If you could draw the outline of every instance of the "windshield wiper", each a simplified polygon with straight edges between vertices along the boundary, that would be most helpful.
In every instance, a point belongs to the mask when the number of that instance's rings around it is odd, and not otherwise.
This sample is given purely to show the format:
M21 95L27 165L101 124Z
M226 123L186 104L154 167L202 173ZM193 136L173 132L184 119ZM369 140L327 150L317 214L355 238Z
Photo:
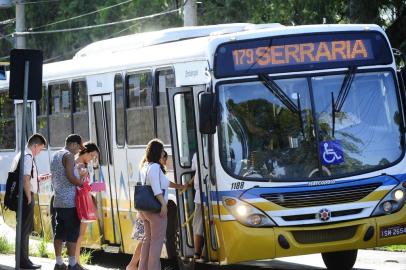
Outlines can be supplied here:
M345 76L340 90L337 99L334 104L334 109L336 112L340 112L345 101L347 97L353 81L357 68L352 66L350 66Z
M334 99L334 94L335 93L331 92L332 104L332 136L334 139L335 127L335 114L336 112L340 112L348 95L350 89L357 69L357 67L351 66L350 66L345 76L338 95L337 100Z
M300 111L299 110L297 106L286 94L268 75L263 74L259 74L258 77L263 84L273 93L289 110L296 113Z

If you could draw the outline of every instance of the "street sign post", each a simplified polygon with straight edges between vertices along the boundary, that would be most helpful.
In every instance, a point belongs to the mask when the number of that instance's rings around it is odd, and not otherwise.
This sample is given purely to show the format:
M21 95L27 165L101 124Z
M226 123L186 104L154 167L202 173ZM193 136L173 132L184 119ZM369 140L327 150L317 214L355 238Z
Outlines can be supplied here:
M27 98L38 100L41 99L42 91L41 92L42 76L42 51L36 50L15 49L11 51L10 58L10 74L9 97L13 99L23 99L23 109L21 133L20 156L23 162L25 147L26 117L27 109ZM19 179L19 190L17 216L16 245L15 253L16 255L16 269L20 269L21 247L21 240L23 195L23 182L24 166L20 166Z

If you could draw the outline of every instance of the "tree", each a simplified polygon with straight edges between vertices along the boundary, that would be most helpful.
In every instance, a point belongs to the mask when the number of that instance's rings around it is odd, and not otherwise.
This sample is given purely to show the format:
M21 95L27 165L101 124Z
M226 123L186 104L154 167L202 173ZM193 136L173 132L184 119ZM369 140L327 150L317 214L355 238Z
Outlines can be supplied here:
M327 23L375 23L385 28L393 46L399 48L406 52L406 0L259 0L243 1L239 0L205 0L198 6L199 25L241 22L262 23L280 23L286 25L321 24L325 19ZM91 1L71 0L60 0L62 1L42 2L26 5L26 26L34 31L51 30L78 27L105 23L143 16L177 8L182 5L183 0L134 0L112 8L103 10L90 15L51 25L50 24L116 4L121 3L125 0L95 0ZM182 26L182 14L170 14L142 21L71 32L35 35L27 35L27 47L42 49L44 53L44 59L50 62L71 58L79 49L94 41L140 32ZM13 44L0 36L0 57L8 55ZM0 19L10 19L15 17L15 12L13 8L0 10ZM2 27L2 32L7 35L14 32L14 24L7 24Z

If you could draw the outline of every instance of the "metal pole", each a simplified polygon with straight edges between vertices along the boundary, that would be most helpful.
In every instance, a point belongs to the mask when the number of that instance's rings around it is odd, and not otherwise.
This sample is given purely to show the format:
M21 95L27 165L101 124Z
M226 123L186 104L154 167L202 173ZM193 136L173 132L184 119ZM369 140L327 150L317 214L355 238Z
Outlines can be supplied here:
M196 0L184 0L184 26L197 26L197 9Z
M20 269L21 249L21 232L22 228L21 224L22 218L22 212L24 191L24 180L23 182L24 174L24 166L25 146L26 124L26 118L28 90L29 66L29 62L25 60L24 88L23 101L23 113L22 118L21 137L20 152L20 156L19 181L19 191L18 200L17 219L16 242L16 269Z
M23 32L26 30L25 21L25 9L24 0L17 0L15 4L16 8L16 25L15 44L15 48L20 49L25 49L26 47L25 36L23 35L17 34Z

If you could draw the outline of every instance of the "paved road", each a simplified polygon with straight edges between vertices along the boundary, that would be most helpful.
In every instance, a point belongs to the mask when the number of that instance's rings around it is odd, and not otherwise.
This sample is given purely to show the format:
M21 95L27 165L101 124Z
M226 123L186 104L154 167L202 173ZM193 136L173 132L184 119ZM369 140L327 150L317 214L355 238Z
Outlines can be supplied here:
M280 270L318 270L325 269L323 262L320 255L316 254L314 255L298 256L279 259L275 260L259 261L249 265L247 264L225 266L220 268L216 267L198 267L198 269L217 270L261 270L265 269ZM354 270L406 270L406 253L365 250L359 250L358 257ZM120 254L108 254L101 252L96 252L93 260L93 264L86 267L90 270L119 269L124 269L130 258L130 255ZM14 269L14 255L0 255L0 269L9 270ZM42 265L42 270L49 270L53 269L54 261L42 258L32 258L33 261ZM164 261L162 269L168 269Z
M221 270L259 270L263 269L282 270L310 270L325 269L324 264L319 254L312 255L289 257L275 260L259 261L248 265L246 264L221 267ZM396 252L391 252L367 250L359 250L354 270L406 270L406 253ZM102 252L95 252L93 261L91 266L87 266L89 270L113 269L125 269L126 264L130 261L130 256L125 254L110 254ZM0 268L5 270L14 269L15 261L14 255L4 255L0 254ZM15 231L4 224L0 215L0 235L5 236L11 241L14 242ZM54 266L54 260L39 258L32 258L34 262L43 265L42 270L52 270ZM203 267L204 270L215 270L217 267ZM163 267L166 266L164 261Z

